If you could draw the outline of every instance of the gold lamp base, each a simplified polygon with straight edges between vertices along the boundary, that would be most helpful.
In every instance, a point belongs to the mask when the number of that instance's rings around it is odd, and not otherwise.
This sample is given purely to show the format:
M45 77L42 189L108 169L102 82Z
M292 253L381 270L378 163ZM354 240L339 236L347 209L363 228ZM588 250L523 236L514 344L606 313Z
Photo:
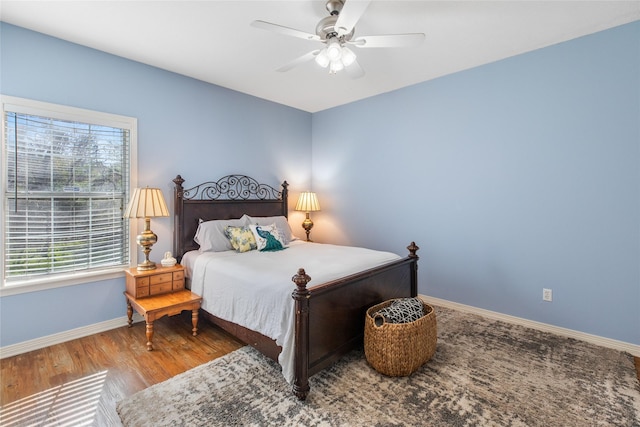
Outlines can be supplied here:
M145 260L137 265L137 270L141 271L150 270L156 269L156 263L149 260L149 254L151 251L151 246L157 242L157 235L150 230L150 218L145 218L145 229L141 234L137 236L136 240L139 246L143 247L143 252L145 255Z
M156 263L149 260L145 260L144 262L138 264L137 266L137 270L140 271L152 270L157 268Z
M311 242L310 237L309 237L311 229L312 229L314 224L313 223L309 216L309 214L307 211L306 215L306 219L303 221L302 226L304 229L306 233L306 241L307 241Z

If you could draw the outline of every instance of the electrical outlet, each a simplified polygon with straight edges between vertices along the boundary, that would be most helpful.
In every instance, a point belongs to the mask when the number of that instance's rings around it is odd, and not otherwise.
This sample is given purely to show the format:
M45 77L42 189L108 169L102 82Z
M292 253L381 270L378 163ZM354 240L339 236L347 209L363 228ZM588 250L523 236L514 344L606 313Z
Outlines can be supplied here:
M552 300L552 291L551 289L543 288L543 301L546 301L551 302Z

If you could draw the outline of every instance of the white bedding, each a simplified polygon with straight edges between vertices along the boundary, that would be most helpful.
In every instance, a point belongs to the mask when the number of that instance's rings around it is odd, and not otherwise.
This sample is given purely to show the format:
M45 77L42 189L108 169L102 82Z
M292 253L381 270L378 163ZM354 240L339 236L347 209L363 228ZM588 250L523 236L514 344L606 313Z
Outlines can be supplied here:
M400 259L398 255L388 252L376 251L362 248L293 241L287 249L275 252L260 252L255 250L243 253L233 251L217 252L205 252L193 251L185 255L182 262L187 265L188 274L191 278L191 290L203 297L202 308L215 316L259 332L275 340L282 348L279 358L284 377L290 384L293 380L294 302L291 296L295 286L291 279L302 266L311 278L308 288L336 279Z

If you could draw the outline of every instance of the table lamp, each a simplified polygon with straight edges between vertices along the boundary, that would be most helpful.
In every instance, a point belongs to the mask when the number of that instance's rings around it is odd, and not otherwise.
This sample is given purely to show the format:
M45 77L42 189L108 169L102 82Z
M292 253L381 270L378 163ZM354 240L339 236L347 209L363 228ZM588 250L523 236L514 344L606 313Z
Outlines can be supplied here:
M309 237L310 231L313 227L313 223L309 216L310 212L321 210L319 204L316 194L312 192L304 192L300 194L300 195L295 208L296 211L302 211L306 213L306 219L303 221L302 226L305 230L306 234L306 240L311 241Z
M161 190L157 188L147 188L136 188L133 193L124 215L125 218L145 218L145 228L143 232L137 236L136 240L138 245L142 247L145 255L145 260L137 266L137 270L151 270L156 268L156 264L148 259L150 254L152 245L157 242L157 236L150 229L150 217L169 217L169 212Z

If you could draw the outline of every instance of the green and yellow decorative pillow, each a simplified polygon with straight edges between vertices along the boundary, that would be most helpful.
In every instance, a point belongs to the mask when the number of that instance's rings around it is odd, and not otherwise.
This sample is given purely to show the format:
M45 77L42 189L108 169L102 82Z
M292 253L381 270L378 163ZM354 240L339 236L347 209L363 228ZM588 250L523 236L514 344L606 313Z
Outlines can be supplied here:
M248 226L227 226L225 229L225 235L228 239L234 249L238 252L245 252L257 249L257 244L252 231Z

